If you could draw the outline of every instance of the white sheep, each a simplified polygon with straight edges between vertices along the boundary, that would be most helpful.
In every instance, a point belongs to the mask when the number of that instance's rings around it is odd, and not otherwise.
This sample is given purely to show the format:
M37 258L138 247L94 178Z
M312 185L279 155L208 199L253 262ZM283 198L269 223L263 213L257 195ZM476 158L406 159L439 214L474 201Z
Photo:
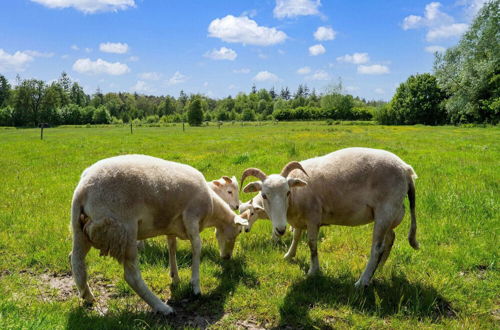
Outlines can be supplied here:
M356 287L364 287L368 285L378 265L384 264L391 250L395 237L394 229L401 221L404 215L403 199L409 197L411 216L411 225L408 237L411 247L418 249L416 237L415 194L414 179L417 177L412 167L390 152L382 150L363 148L347 148L319 157L300 162L291 162L285 166L280 174L267 175L259 169L251 168L244 171L241 182L242 186L246 177L252 175L261 180L250 183L244 188L245 193L260 191L265 212L273 222L273 232L280 236L285 233L287 221L295 228L293 242L285 257L291 258L295 256L297 245L303 230L307 230L308 242L311 253L310 276L319 271L317 244L319 227L325 225L334 225L357 226L375 221L370 259L363 274L356 283Z
M240 204L239 197L238 186L238 182L235 176L231 178L227 176L224 176L219 179L207 182L208 186L228 204L232 209L237 210ZM172 251L169 247L176 248L176 244L175 237L166 239L168 241L170 260L176 260L176 250ZM177 282L179 278L175 266L170 269L175 268L175 270L171 271L171 275L174 282ZM143 241L138 241L138 250L144 250L145 246Z
M230 258L233 250L235 241L242 228L248 224L247 220L235 214L227 204L214 192L208 186L202 174L190 166L142 155L125 155L101 160L84 171L73 196L71 222L73 234L73 245L71 259L73 277L81 297L89 303L95 300L87 284L85 257L91 247L99 249L101 255L110 255L123 264L125 279L135 292L157 312L169 315L173 310L150 291L142 279L138 266L136 241L165 234L175 243L175 237L190 240L193 254L191 283L195 294L200 294L199 273L201 246L200 232L206 227L215 227L222 258ZM169 261L177 273L175 258ZM175 253L175 247L170 246L170 251Z

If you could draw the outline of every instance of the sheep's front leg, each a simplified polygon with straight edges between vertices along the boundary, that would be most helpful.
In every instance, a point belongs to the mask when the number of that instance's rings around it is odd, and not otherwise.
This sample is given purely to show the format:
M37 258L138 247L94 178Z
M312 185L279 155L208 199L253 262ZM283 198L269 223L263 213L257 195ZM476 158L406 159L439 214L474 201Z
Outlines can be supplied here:
M134 253L129 253L124 261L124 276L126 281L135 292L156 312L161 314L166 315L173 313L173 309L169 306L161 301L157 296L152 293L142 279L140 271L138 267L136 252Z
M199 230L199 221L198 217L187 214L185 214L183 219L186 230L192 246L192 275L190 283L191 283L193 290L193 294L197 295L201 293L200 286L199 270L200 266L201 252L201 240Z
M94 297L87 283L87 273L85 261L85 258L89 251L91 247L90 242L86 238L81 230L74 230L73 241L73 246L72 251L69 255L71 266L73 278L79 292L79 296L88 304L93 303Z
M308 272L308 276L310 276L314 275L318 273L320 269L319 267L319 263L317 247L317 243L319 228L319 226L315 224L308 223L307 229L308 243L310 250L311 255L310 258L311 258L310 263L310 268Z
M373 275L375 271L383 256L383 254L386 248L384 243L387 231L389 230L389 222L384 218L376 218L373 233L373 237L370 258L364 272L359 279L355 284L355 288L362 288L368 286Z
M169 255L169 259L170 275L172 279L172 284L177 284L180 280L178 273L178 269L176 259L176 250L177 244L176 237L174 236L167 236L168 247Z
M199 273L201 254L201 239L199 233L191 237L192 251L192 273L191 284L193 289L193 293L196 295L201 294L200 285L200 280Z
M293 232L293 239L290 247L288 251L285 255L284 258L288 260L292 260L296 255L297 248L301 238L302 230L297 228L295 228Z

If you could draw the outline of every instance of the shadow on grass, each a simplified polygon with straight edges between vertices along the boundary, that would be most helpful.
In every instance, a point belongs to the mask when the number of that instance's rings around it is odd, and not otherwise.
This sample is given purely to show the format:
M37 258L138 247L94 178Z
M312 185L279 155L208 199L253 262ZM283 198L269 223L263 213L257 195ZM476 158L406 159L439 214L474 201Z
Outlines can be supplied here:
M221 319L225 315L224 306L227 298L232 295L240 283L248 287L255 287L259 285L257 278L246 270L246 262L243 256L234 258L230 260L222 260L215 249L208 247L202 253L202 260L207 258L221 267L213 275L218 278L219 282L215 289L200 296L193 296L191 288L188 284L183 283L178 286L173 286L168 304L174 308L176 315L171 317L161 317L147 311L131 308L117 312L110 312L104 315L100 315L83 307L76 308L69 313L67 328L76 329L95 329L99 328L110 329L149 328L183 328L187 327L206 328Z
M371 286L363 290L356 290L354 286L356 279L349 275L338 278L333 278L322 275L318 275L311 278L305 278L293 284L288 291L280 308L280 327L289 326L297 326L327 328L333 326L325 320L314 320L309 317L309 310L317 305L331 307L348 306L358 312L382 318L388 316L398 314L404 316L422 319L426 318L435 321L444 318L456 317L456 312L448 301L437 292L434 288L408 282L403 276L394 275L388 280L374 280Z

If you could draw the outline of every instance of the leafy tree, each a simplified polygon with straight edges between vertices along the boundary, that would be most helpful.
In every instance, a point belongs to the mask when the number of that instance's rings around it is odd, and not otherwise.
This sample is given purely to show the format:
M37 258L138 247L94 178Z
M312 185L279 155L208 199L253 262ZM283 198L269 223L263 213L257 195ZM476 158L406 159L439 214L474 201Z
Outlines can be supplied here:
M201 100L197 98L190 102L188 110L188 123L192 126L201 126L203 119L203 114Z
M109 124L111 121L111 116L106 107L102 106L100 106L94 111L92 120L94 124Z
M255 121L256 118L255 113L252 109L248 108L247 108L243 111L242 116L242 120L245 121Z
M2 108L0 108L0 126L11 126L14 124L13 121L13 108L9 106Z
M74 82L71 87L69 95L70 102L77 105L82 107L85 106L89 103L89 98L85 93L82 87L76 82Z
M353 110L353 97L350 95L343 95L339 93L331 93L333 94L324 95L321 99L320 104L326 118L334 119L349 120L353 120L352 108Z
M40 113L42 106L42 102L46 87L45 83L41 80L32 79L28 80L23 80L16 88L16 98L14 102L14 110L13 117L14 125L19 126L33 125L37 126L40 121Z
M282 88L280 94L280 98L284 99L285 100L289 100L291 96L290 92L288 88L289 87L284 87L286 88Z
M7 105L7 103L9 100L11 92L11 87L8 81L4 76L0 74L0 108Z
M482 123L487 122L496 123L500 122L500 109L498 105L500 101L500 8L500 1L493 0L486 3L482 8L467 31L456 46L450 48L443 54L436 53L434 71L439 83L449 97L445 104L446 110L452 123L471 122L477 122Z
M428 73L411 76L403 83L399 86L391 102L391 111L393 111L397 124L417 124L436 125L444 123L446 119L446 114L442 106L442 102L444 99L444 95L441 89L438 87L436 78Z

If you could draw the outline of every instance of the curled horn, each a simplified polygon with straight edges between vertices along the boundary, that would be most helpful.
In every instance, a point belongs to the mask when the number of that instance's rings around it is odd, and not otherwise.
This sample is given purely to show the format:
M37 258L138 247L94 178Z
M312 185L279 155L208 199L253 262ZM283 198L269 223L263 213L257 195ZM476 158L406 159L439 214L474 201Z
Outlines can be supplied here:
M232 182L231 178L230 178L227 176L223 176L222 178L226 183L231 184Z
M253 176L263 181L267 178L267 175L261 170L257 168L248 168L243 172L242 176L241 181L240 191L243 186L244 180L249 176Z
M306 176L308 176L307 172L304 170L300 163L296 161L291 161L293 162L289 162L282 170L280 174L282 176L286 178L290 173L292 171L296 169L298 169L302 171Z

